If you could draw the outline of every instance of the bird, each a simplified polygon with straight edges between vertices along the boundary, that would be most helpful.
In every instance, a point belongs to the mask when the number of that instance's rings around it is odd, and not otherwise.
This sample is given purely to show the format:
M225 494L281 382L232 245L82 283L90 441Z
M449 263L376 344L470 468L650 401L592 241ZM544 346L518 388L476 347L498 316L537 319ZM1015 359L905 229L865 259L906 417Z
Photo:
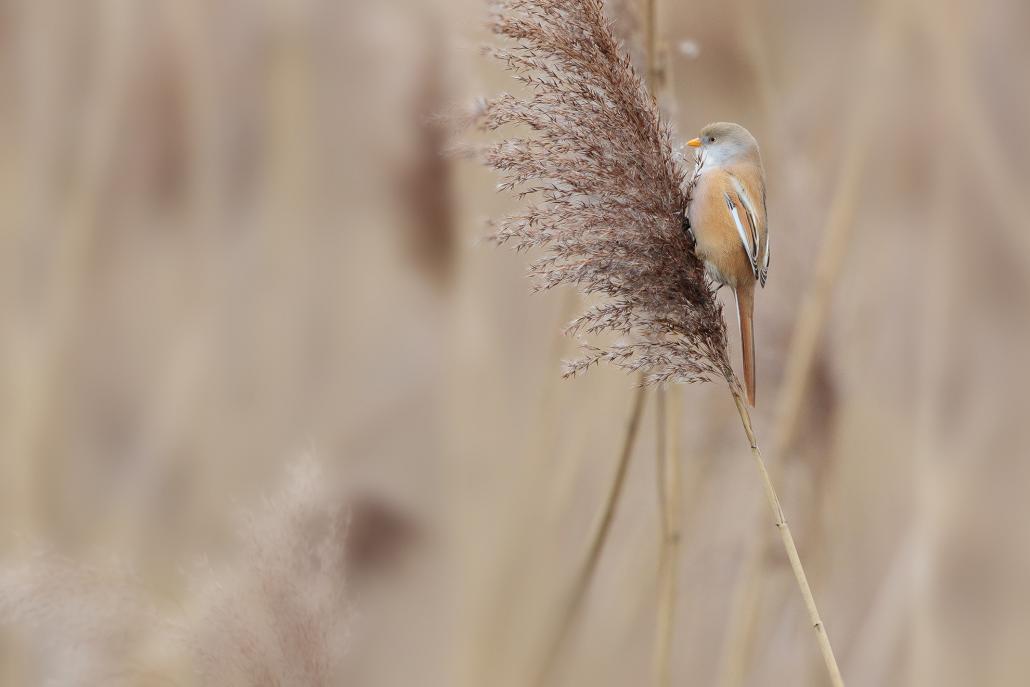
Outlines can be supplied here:
M725 285L732 289L736 302L743 360L743 374L748 403L755 406L755 358L753 316L756 284L766 285L770 261L770 247L767 221L765 174L757 141L747 129L737 123L717 122L705 126L697 137L686 144L698 150L695 183L687 213L687 225L694 239L696 255L703 261L707 273L718 289Z

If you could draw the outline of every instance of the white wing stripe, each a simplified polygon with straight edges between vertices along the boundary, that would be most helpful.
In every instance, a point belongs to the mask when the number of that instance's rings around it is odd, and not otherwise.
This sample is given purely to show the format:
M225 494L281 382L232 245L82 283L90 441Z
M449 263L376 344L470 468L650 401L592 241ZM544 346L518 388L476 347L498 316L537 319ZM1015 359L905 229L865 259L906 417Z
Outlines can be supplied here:
M742 224L737 207L729 195L724 193L725 200L734 220L740 238L745 248L748 259L754 273L757 279L757 269L754 257L755 253L752 248L751 242Z
M745 188L736 176L729 175L738 196L741 200L749 217L755 249L751 254L757 259L760 246L760 241L757 233L758 229L757 214L749 196Z

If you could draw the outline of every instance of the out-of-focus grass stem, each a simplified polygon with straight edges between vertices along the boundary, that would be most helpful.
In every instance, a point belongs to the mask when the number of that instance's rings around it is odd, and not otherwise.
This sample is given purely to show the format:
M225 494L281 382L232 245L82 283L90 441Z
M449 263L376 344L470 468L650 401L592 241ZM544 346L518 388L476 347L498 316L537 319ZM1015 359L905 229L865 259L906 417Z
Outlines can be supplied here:
M671 680L670 661L670 648L672 644L677 594L679 545L681 536L682 498L682 482L679 461L678 418L675 388L669 390L659 387L656 393L657 437L657 461L659 502L661 507L662 537L658 585L658 603L655 657L655 670L656 684L662 686L669 685Z
M592 528L585 554L559 614L552 640L546 644L544 661L536 684L546 684L579 610L596 568L609 533L623 489L630 459L635 445L646 396L646 391L642 383L636 389L632 406L625 430L621 451L608 492Z
M657 491L661 525L661 551L658 575L658 591L654 664L655 685L664 686L670 684L670 649L675 628L681 508L681 483L677 435L678 431L677 416L671 409L675 406L675 387L668 389L661 385L656 392L656 459ZM659 0L644 0L642 7L643 21L645 28L646 79L654 97L660 100L666 85L666 67L658 29Z
M62 229L53 242L44 315L39 330L24 336L14 357L17 361L11 393L14 410L13 430L8 433L6 454L17 459L12 492L21 502L13 510L18 529L25 534L46 526L47 514L43 505L52 502L45 496L58 467L46 452L46 444L53 435L51 423L60 396L73 335L82 316L81 303L94 254L99 218L99 207L109 178L122 110L129 58L135 35L132 24L136 14L131 3L122 1L105 4L99 20L104 39L96 41L96 81L87 104L74 178L58 219Z

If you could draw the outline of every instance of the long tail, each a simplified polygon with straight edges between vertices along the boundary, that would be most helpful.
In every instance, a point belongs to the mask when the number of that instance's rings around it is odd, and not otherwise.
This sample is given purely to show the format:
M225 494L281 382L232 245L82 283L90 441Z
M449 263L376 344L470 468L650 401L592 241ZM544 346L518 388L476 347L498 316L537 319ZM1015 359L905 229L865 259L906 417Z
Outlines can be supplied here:
M743 374L748 400L751 406L755 406L755 364L753 322L754 285L748 285L734 291L737 307L743 358Z

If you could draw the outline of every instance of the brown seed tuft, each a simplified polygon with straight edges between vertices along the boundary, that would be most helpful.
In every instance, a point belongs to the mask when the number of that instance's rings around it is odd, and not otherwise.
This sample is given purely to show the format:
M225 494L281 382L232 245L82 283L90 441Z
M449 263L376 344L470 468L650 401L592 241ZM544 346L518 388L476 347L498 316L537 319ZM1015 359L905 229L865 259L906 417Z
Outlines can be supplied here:
M731 378L721 309L682 220L691 190L682 155L673 149L670 129L615 36L603 9L603 0L504 0L495 4L490 28L508 45L487 50L527 87L525 96L503 94L486 103L478 121L486 131L514 125L526 128L525 134L486 147L483 159L502 176L499 188L531 200L525 209L496 222L493 239L521 250L541 247L545 253L531 264L530 274L539 290L569 284L588 294L601 294L607 298L572 321L566 331L573 335L624 334L627 340L605 348L584 344L584 357L566 364L564 376L572 376L603 360L628 370L643 372L648 383L705 381L717 377Z

